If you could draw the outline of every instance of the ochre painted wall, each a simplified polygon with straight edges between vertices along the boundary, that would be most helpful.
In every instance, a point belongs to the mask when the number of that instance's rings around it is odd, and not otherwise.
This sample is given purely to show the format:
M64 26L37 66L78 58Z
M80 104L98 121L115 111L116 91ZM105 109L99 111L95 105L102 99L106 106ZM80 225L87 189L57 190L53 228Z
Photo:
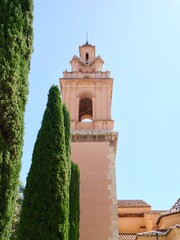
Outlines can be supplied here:
M161 219L158 225L159 227L159 229L168 228L176 224L180 224L180 213L176 214L170 215L169 216L165 216L162 218Z
M122 233L126 233L128 234L132 233L143 232L147 230L145 229L141 229L140 226L144 226L144 218L142 217L121 217L119 220L119 232Z

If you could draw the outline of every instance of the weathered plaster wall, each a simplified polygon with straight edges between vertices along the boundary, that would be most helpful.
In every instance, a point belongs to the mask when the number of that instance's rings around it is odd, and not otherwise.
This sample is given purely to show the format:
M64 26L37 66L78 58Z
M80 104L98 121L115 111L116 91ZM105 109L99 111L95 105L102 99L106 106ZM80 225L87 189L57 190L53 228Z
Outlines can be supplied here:
M80 217L80 240L118 240L118 226L117 205L116 192L115 169L115 159L117 136L117 132L99 131L73 131L72 136L72 160L78 164L80 168L80 195L81 212Z

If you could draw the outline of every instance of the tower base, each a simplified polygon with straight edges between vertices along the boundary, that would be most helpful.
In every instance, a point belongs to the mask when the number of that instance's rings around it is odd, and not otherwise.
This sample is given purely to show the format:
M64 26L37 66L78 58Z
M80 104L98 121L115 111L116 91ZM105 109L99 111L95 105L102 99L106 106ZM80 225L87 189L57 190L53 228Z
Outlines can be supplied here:
M116 188L115 165L115 159L118 136L118 132L104 130L98 131L81 130L77 131L72 131L72 161L78 164L80 169L80 240L118 240L118 216L117 205Z

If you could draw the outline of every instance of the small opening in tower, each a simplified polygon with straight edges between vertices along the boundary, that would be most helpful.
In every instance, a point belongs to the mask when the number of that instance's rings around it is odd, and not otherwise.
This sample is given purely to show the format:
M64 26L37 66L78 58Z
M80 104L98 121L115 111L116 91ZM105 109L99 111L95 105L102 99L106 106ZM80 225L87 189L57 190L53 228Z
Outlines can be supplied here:
M85 99L80 100L79 109L79 121L82 122L91 122L93 121L92 110L92 100L88 98L83 98Z
M89 62L89 55L90 54L86 53L86 64L90 63Z

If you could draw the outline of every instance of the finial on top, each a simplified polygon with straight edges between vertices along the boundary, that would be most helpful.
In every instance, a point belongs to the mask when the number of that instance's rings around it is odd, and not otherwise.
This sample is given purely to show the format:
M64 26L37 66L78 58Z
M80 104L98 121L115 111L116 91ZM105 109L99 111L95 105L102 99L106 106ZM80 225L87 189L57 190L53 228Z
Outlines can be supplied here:
M90 44L88 42L88 33L86 31L86 44Z

